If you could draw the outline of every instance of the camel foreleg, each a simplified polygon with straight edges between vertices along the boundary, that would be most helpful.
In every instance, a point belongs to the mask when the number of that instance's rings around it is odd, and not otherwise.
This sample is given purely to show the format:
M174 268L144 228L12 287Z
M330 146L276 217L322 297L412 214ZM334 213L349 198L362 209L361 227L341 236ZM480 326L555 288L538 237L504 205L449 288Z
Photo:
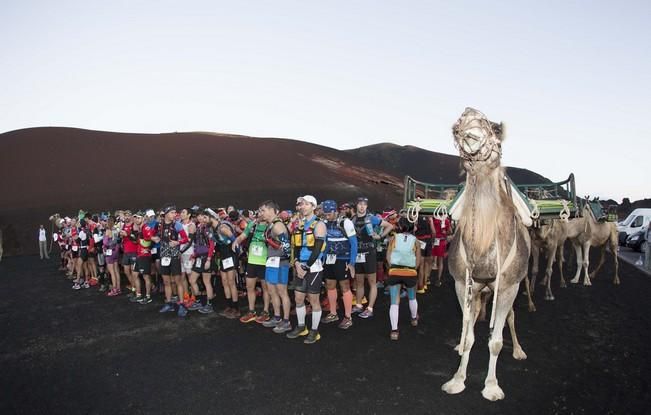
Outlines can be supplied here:
M512 340L513 344L513 358L517 360L525 360L527 357L518 340L515 328L515 320L514 311L512 307L507 317L507 320Z

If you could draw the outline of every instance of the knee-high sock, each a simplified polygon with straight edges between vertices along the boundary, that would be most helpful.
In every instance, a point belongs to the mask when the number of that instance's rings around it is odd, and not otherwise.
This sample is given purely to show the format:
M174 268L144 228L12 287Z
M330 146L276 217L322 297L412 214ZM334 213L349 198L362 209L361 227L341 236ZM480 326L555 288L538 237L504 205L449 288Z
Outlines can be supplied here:
M335 314L336 314L337 306L337 290L335 289L330 289L327 291L328 301L329 301L330 313Z
M399 305L397 304L391 304L390 306L389 313L391 324L392 331L393 330L397 330L398 328L399 309Z
M352 309L352 302L353 296L351 291L350 290L342 294L343 299L345 316L349 318L351 317Z
M409 306L411 313L411 318L414 319L418 316L418 304L416 299L411 300L410 298L409 302Z
M296 313L298 326L304 326L305 324L306 311L305 306L304 304L298 304L296 307Z
M318 330L318 328L322 314L322 310L318 310L320 311L312 311L312 330Z

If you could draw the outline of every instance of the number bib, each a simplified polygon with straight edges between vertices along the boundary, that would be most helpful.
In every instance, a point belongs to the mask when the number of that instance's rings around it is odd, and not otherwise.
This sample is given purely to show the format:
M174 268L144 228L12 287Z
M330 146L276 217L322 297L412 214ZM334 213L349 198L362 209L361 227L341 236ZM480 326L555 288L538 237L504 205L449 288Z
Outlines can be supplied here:
M439 238L435 238L434 242L434 246L439 246L440 244L440 240Z
M202 258L200 257L196 259L195 263L195 267L201 267L202 265Z
M279 268L280 264L280 257L269 257L266 262L266 267L271 268Z
M336 254L328 254L326 258L326 264L329 265L335 264L337 258Z
M231 257L222 260L222 264L223 268L230 268L234 266L233 258Z
M155 248L151 248L151 252L152 254L156 254L157 252L157 248L153 247Z
M257 245L253 245L251 248L251 253L252 251L253 256L262 256L263 254L263 249L262 247Z
M356 257L356 263L365 263L366 261L366 254L362 253L358 253Z
M422 249L426 249L426 242L422 241L419 241L420 247Z
M112 256L112 249L108 249L105 251L105 255L108 256Z
M164 266L169 266L171 262L171 258L169 257L163 257L161 260L161 265Z
M318 260L314 262L314 264L310 267L310 271L311 273L315 273L319 272L323 270L323 265L321 260L319 258Z
M77 247L79 246L73 246L72 249L72 251L77 252L79 248Z
M99 243L102 239L102 236L98 234L94 234L93 237L93 239L95 243Z

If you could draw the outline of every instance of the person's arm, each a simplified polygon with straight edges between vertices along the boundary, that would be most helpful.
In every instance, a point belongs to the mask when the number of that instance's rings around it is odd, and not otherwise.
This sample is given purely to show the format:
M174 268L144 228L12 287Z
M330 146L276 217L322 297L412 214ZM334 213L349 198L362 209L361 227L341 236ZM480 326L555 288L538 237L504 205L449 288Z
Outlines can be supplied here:
M386 260L389 265L391 264L391 255L393 250L394 242L395 244L395 239L393 239L389 242L386 254Z
M319 257L325 241L327 230L325 225L323 222L319 222L316 226L314 232L315 242L310 256L306 263L307 267L311 267L316 261Z
M421 252L420 245L418 240L417 239L414 243L414 249L416 257L416 265L417 269L420 265L421 261Z

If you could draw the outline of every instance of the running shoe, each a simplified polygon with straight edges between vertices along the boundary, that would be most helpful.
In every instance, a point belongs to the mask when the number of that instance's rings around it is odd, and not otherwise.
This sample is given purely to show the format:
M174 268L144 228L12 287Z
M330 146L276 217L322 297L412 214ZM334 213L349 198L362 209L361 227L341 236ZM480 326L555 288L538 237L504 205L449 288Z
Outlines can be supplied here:
M167 303L158 311L161 313L171 312L175 311L175 308L174 303Z
M426 292L424 288L421 288L417 290L416 293L419 294L425 294L425 292ZM401 296L401 298L403 298L405 297L402 297L402 293Z
M411 318L411 326L415 327L418 326L419 318L418 314L416 317L417 318Z
M139 304L145 305L148 304L152 302L152 300L151 296L144 296L146 297L141 297L139 301L138 300Z
M277 326L282 320L279 318L277 318L273 317L275 318L270 318L269 320L262 322L262 325L267 328L273 328Z
M117 296L118 294L117 290L116 289L112 289L107 292L107 296L114 297L112 296Z
M178 317L180 317L182 318L187 316L188 312L188 311L184 305L183 304L179 304L179 307L177 313Z
M397 341L399 338L399 332L396 330L392 330L390 334L390 339L394 341Z
M328 314L321 318L320 322L325 324L332 323L340 320L337 314L332 313L328 313Z
M88 282L87 281L83 283L82 287L85 289L91 288L90 287L90 286Z
M291 322L287 321L283 321L281 320L273 329L273 333L281 334L292 330Z
M349 329L353 324L352 319L347 317L344 317L340 323L339 322L338 328L345 330Z
M368 301L366 297L364 296L362 299L361 304L363 305L368 303Z
M286 334L286 337L292 339L302 336L305 336L309 334L308 329L304 326L298 326Z
M218 313L218 315L223 317L227 317L230 312L231 312L232 308L228 307L226 307L226 308Z
M106 292L108 288L107 287L105 284L101 284L98 291L101 292Z
M178 303L178 295L173 295L171 298L171 302L176 303Z
M225 316L228 319L238 319L241 317L241 313L239 309L240 308L231 308L229 313Z
M257 323L262 324L270 320L270 316L268 312L266 311L262 311L261 313L255 320Z
M77 283L75 283L72 287L73 290L77 290L81 289L81 285Z
M244 323L248 323L256 321L256 312L254 311L248 311L245 315L240 318L240 322Z
M352 314L360 313L364 311L364 310L363 306L359 305L355 305L352 309Z
M131 297L129 298L129 302L133 303L140 302L140 301L142 298L142 296L138 295L137 296Z
M373 311L368 308L361 313L359 315L360 318L367 319L373 317Z
M383 289L384 287L384 283L382 281L378 281L376 285L378 289Z
M214 310L212 304L208 303L199 309L198 310L199 313L204 314L209 314L214 312Z
M188 311L195 311L199 310L204 307L203 306L200 301L196 300L190 304L187 308Z
M132 291L130 289L127 295L127 299L131 300L134 296L135 298L135 293Z
M304 344L312 344L316 342L321 339L319 332L316 330L310 330L308 335L307 336L304 340Z

